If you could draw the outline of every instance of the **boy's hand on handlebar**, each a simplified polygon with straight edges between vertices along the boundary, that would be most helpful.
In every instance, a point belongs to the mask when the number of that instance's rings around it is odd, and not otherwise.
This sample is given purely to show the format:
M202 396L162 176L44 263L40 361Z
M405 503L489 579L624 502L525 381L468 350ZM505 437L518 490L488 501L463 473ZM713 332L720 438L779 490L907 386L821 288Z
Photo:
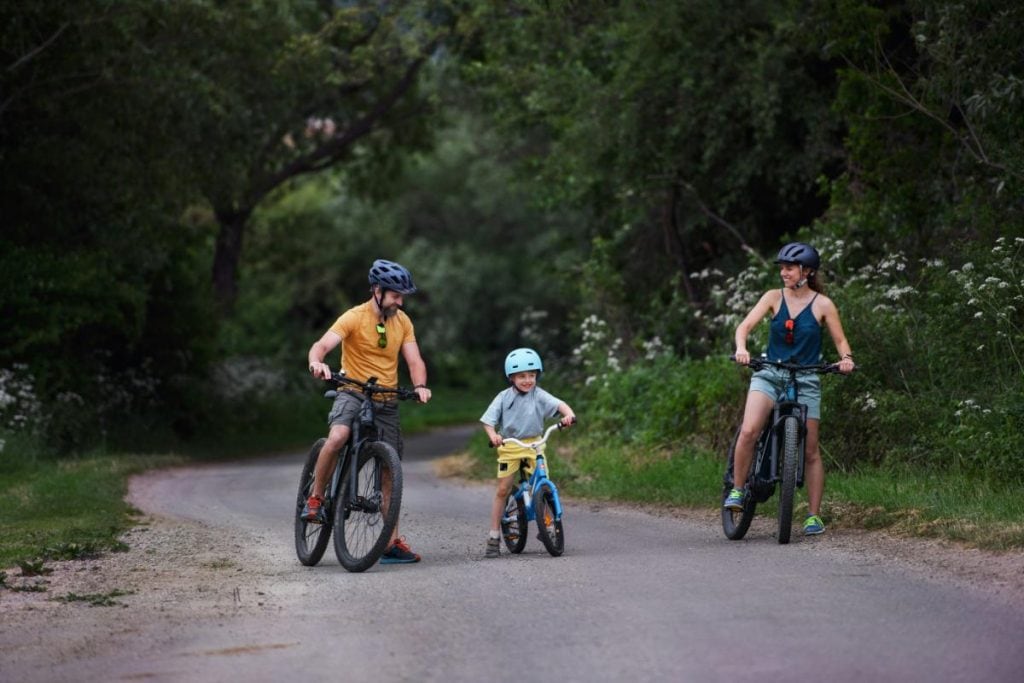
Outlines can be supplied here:
M560 421L559 424L560 429L570 428L569 427L576 423L576 415L563 417Z
M504 442L503 438L499 435L495 434L494 436L489 437L491 447L495 447L496 448L502 446Z

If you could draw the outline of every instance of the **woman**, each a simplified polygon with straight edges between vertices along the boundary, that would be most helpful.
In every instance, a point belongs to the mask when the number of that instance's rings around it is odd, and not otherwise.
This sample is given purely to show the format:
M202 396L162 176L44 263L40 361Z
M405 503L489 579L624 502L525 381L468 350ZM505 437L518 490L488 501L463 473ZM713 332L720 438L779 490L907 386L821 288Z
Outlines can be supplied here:
M833 302L824 293L817 276L821 258L814 248L804 243L794 242L781 248L775 263L779 264L783 288L766 292L738 326L735 333L735 361L748 365L751 357L746 347L749 332L770 313L771 317L767 356L772 360L809 364L821 363L821 327L826 327L841 358L837 367L844 375L854 370L853 355L842 328L838 312ZM734 487L723 503L724 508L738 510L743 508L744 488L756 441L772 411L777 396L782 393L788 374L775 368L766 368L754 373L747 397L742 424L734 450ZM821 398L820 375L806 373L798 376L798 391L800 402L808 406L805 463L805 479L808 495L809 513L804 525L804 534L811 535L823 533L825 529L819 514L824 487L824 473L819 444L819 431Z

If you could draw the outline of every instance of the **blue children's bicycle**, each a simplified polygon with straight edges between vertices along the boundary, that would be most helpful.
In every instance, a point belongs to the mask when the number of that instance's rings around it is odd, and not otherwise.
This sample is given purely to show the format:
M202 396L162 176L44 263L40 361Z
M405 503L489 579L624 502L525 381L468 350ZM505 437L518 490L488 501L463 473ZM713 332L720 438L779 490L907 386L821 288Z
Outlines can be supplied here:
M556 485L548 478L543 447L552 431L563 428L560 422L549 426L539 440L528 444L514 438L503 438L503 444L512 444L531 449L536 453L536 465L532 474L527 478L524 467L528 460L524 458L519 469L520 477L519 486L511 491L505 501L505 508L500 525L505 544L511 553L520 553L525 548L528 521L535 521L538 529L538 537L552 556L560 556L564 550L564 531L562 517L562 509Z

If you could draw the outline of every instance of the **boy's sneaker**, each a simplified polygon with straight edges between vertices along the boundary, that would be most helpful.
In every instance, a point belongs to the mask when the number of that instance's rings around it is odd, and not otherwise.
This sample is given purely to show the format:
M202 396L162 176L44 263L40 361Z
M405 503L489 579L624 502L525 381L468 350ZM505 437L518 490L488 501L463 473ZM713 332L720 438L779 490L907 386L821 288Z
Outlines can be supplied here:
M733 488L723 503L723 508L728 510L739 511L743 511L744 493L742 490Z
M500 539L496 538L488 538L486 546L485 558L495 558L500 556Z
M804 535L815 535L823 533L825 530L824 524L818 515L809 515L804 522Z
M312 494L307 501L300 516L304 521L315 523L323 523L323 498Z
M419 562L422 558L417 554L412 552L410 547L402 537L395 540L391 546L385 551L380 560L380 564L407 563L412 563Z

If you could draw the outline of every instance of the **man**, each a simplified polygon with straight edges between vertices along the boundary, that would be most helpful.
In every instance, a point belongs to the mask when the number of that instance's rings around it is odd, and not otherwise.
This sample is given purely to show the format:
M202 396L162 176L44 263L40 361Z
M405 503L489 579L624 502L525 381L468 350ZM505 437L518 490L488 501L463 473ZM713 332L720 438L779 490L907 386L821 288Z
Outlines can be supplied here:
M425 403L431 399L425 366L416 341L412 322L401 308L404 296L417 292L409 270L396 263L378 258L369 270L370 299L344 313L319 340L312 345L308 353L309 372L316 378L330 379L331 371L324 358L341 343L342 347L341 366L348 376L364 382L374 376L382 386L398 387L398 356L401 351L420 402ZM309 521L321 521L323 497L341 450L351 435L351 426L358 415L362 397L346 391L339 391L328 418L329 434L317 460L313 490L302 512L303 518ZM377 425L382 439L393 446L401 458L403 450L397 401L379 403L376 409ZM380 560L381 564L417 562L421 559L398 534L397 522L390 545Z

